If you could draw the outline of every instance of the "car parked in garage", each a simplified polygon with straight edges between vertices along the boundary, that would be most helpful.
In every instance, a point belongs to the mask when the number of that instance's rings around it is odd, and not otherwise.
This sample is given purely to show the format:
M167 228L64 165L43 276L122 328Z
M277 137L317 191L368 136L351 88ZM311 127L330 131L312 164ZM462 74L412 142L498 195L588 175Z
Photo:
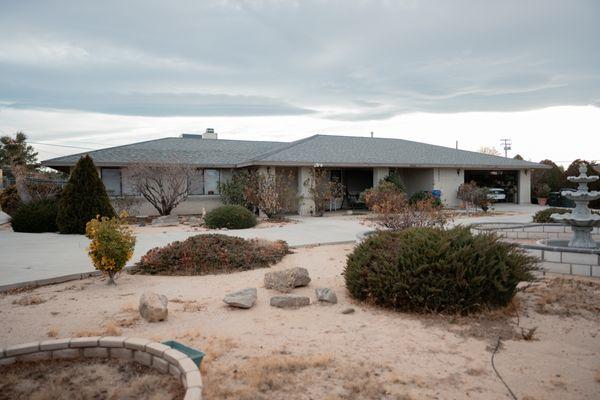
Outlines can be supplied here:
M503 188L489 188L488 198L495 201L496 202L501 202L506 201L506 194Z

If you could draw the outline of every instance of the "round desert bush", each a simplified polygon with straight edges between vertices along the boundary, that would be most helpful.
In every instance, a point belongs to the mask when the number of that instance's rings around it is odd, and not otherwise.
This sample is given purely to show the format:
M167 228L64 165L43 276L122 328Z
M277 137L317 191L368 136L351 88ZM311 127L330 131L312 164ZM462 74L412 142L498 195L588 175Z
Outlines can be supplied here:
M248 240L237 237L233 237L220 234L196 235L183 241L176 241L164 247L151 249L129 272L133 273L159 275L201 275L241 271L267 267L280 261L289 251L287 243L283 241L274 242L256 239Z
M213 210L205 215L204 222L207 227L213 229L225 228L230 229L244 229L254 227L257 222L255 215L244 207L237 205L224 205Z
M54 199L44 199L23 204L18 208L11 218L10 222L14 232L42 233L43 232L54 232L59 231L56 222L58 207L58 202Z
M500 307L508 304L517 291L517 283L532 280L532 271L537 269L537 259L527 255L514 244L503 242L494 234L473 235L468 228L458 227L448 230L429 228L414 228L397 232L380 232L360 244L348 258L344 274L347 288L352 297L402 311L431 312L452 312L469 313L480 309Z

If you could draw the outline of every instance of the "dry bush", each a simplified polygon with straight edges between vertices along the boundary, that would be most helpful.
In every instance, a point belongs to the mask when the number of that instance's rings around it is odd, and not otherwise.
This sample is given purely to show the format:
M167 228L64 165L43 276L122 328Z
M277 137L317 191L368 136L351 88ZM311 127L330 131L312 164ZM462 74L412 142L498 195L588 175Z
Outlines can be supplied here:
M104 336L120 336L122 332L120 326L117 322L113 320L109 320L104 326L101 330L84 330L73 333L72 337L83 337Z
M46 335L51 338L55 338L58 337L59 333L59 332L58 328L54 327L52 327L47 331Z
M395 231L407 229L413 227L443 227L452 221L452 214L440 205L428 198L411 202L407 197L405 193L399 190L393 183L387 182L383 182L377 187L366 191L364 196L365 202L369 209L377 214L375 221L381 227Z
M18 305L25 306L41 304L47 301L38 295L32 294L27 294L13 301L13 304Z
M523 340L527 341L538 340L534 337L536 330L537 332L537 327L532 327L534 328L527 328L529 329L521 328L521 335L523 339Z

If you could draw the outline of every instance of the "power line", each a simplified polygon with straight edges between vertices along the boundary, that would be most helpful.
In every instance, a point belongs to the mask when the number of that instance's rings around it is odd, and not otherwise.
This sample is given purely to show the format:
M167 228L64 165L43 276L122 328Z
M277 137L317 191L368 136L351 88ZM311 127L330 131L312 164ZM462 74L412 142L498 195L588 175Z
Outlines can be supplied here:
M500 140L502 142L504 151L505 153L505 157L507 157L508 151L511 150L511 143L512 145L511 139L507 138L504 138Z
M37 142L29 141L27 142L33 144L50 146L59 147L72 148L76 149L89 150L96 150L98 149L84 147L65 145L53 144Z

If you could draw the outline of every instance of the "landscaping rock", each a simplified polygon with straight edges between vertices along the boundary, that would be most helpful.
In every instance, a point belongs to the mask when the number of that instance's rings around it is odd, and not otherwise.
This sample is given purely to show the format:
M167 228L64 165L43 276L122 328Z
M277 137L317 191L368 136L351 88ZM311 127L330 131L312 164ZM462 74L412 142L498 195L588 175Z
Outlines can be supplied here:
M342 314L351 314L355 312L355 309L353 308L347 308L341 311Z
M141 297L140 296L139 309L140 315L146 320L150 322L155 322L165 320L168 315L168 301L167 297L153 292L148 291L143 293Z
M336 294L332 289L328 288L316 288L315 291L317 298L318 301L330 303L335 304L337 303L337 298Z
M285 295L283 296L275 296L270 299L270 305L275 307L282 308L297 308L310 305L310 300L307 296L289 295Z
M158 217L152 221L152 226L164 227L173 226L178 226L179 224L179 219L177 215L171 214L172 215L162 216Z
M307 286L311 280L307 269L297 267L285 270L266 273L264 277L264 284L267 289L274 289L285 293L289 293L295 287Z
M229 294L224 297L223 301L230 306L238 308L249 309L254 305L257 298L257 288L247 288L230 294Z

